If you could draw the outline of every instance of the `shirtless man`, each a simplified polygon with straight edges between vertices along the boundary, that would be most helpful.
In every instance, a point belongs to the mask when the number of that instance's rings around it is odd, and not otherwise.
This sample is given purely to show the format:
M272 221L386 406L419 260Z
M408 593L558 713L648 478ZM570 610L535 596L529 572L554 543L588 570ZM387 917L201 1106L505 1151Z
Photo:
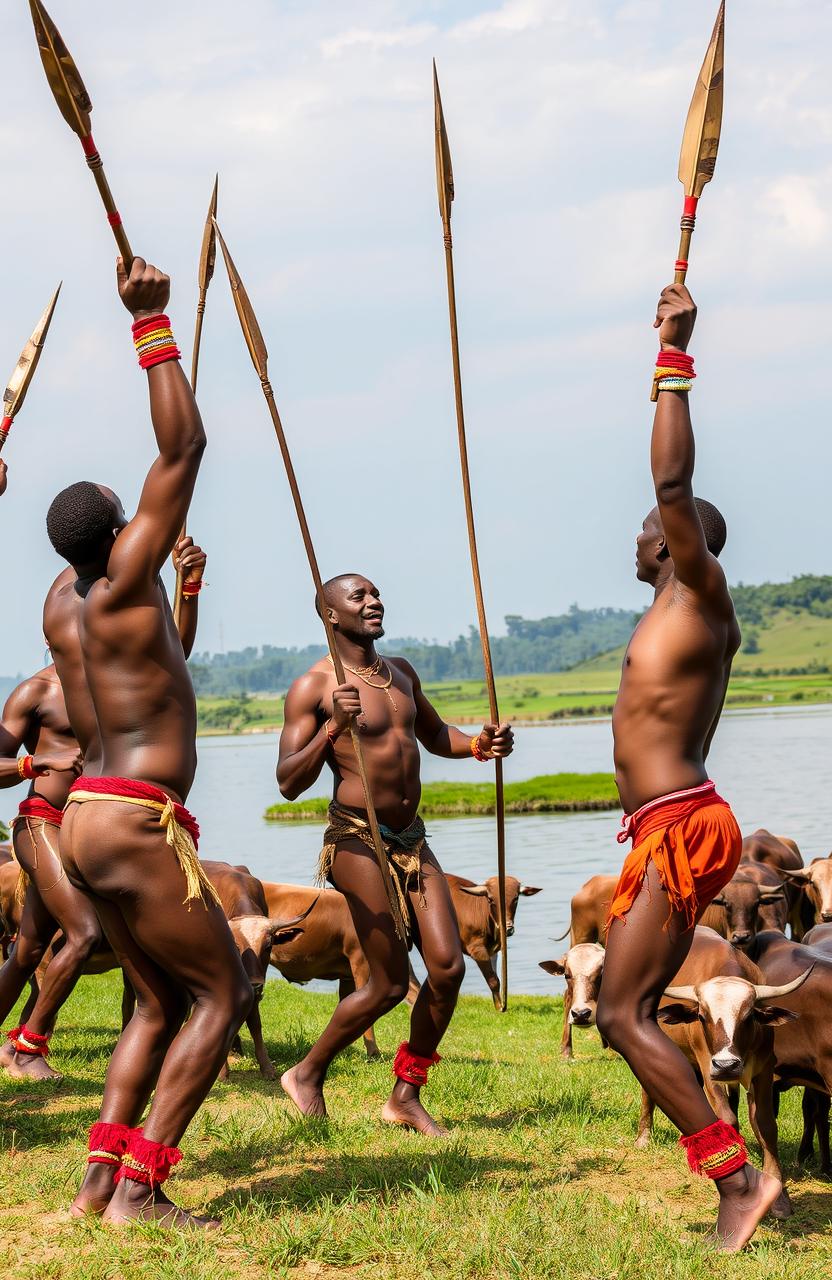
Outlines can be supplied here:
M409 1043L401 1044L394 1065L396 1081L381 1118L433 1136L445 1133L420 1103L420 1092L455 1007L465 968L458 926L446 880L429 846L418 810L421 793L419 744L434 755L449 758L505 757L514 749L511 727L487 724L473 737L444 723L422 690L417 673L404 658L380 658L374 646L383 635L384 608L377 589L365 576L347 573L325 583L324 594L342 662L356 682L338 686L331 661L322 659L292 685L286 698L276 779L284 796L293 800L313 784L326 763L334 774L334 796L319 870L345 897L370 970L368 984L341 1000L326 1029L304 1059L281 1077L282 1088L304 1115L326 1115L323 1086L331 1060L408 994L408 947L397 936L369 831L363 793L349 731L351 719L358 717L372 794L402 912L429 974L412 1009Z
M64 941L49 965L37 1000L25 1025L10 1032L7 1045L0 1047L0 1065L16 1078L59 1079L59 1075L44 1060L57 1013L73 989L89 957L100 943L103 934L90 897L73 886L64 873L56 846L68 790L80 771L82 759L88 775L96 773L97 744L89 739L90 708L79 720L89 757L84 758L68 719L64 695L53 663L16 689L7 702L0 728L0 788L18 784L24 777L32 777L31 787L14 824L15 856L29 879L15 948L0 972L0 1023L8 1014L60 928ZM186 658L192 650L198 621L198 596L206 562L205 552L189 536L179 540L172 555L174 571L183 570L184 604L180 618L180 634ZM77 623L79 599L74 590L75 575L71 569L63 571L46 601L52 629L56 629L61 609L67 614L61 636L65 649L69 642L81 657ZM18 749L24 744L36 754L18 761ZM63 772L56 771L56 752L67 757Z
M99 751L95 774L81 776L70 791L61 834L61 854L68 876L92 897L108 939L137 996L137 1011L120 1038L108 1067L100 1119L90 1133L90 1164L72 1210L101 1212L110 1224L150 1218L168 1225L205 1225L168 1201L161 1186L181 1155L176 1145L217 1077L238 1027L251 1008L253 994L222 909L195 853L198 826L183 806L195 773L196 702L182 647L159 575L188 509L205 444L202 424L163 310L169 296L169 279L137 257L128 276L118 262L119 294L134 318L134 339L148 377L151 416L159 453L147 476L135 516L129 521L113 491L85 481L59 493L46 516L50 540L75 571L81 660L49 613L60 601L47 602L45 629L65 692L71 720L92 710ZM153 1098L142 1128L138 1127L151 1094Z
M697 311L685 286L671 284L661 295L655 325L660 331L658 398L650 450L657 505L647 516L637 540L637 576L654 589L654 602L637 626L627 650L613 720L616 778L625 817L619 840L634 839L610 907L605 964L596 1022L602 1035L624 1057L646 1091L681 1132L691 1169L714 1178L720 1196L717 1230L724 1249L737 1250L745 1244L782 1191L779 1183L749 1165L742 1137L716 1117L683 1054L657 1026L656 1011L660 997L690 952L694 923L732 875L740 859L741 835L731 810L708 779L705 760L722 711L733 657L740 646L740 633L723 571L717 559L726 539L725 523L715 507L693 496L694 444L688 401L693 362L686 354Z

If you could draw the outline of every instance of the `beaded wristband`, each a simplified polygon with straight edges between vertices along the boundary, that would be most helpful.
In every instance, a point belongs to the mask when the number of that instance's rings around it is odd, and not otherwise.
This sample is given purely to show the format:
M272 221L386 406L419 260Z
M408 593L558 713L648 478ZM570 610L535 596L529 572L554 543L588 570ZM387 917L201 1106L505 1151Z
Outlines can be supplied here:
M659 391L689 392L692 388L696 376L693 357L682 351L660 351L657 357L654 375L654 400Z
M470 745L471 755L480 762L485 762L492 758L492 756L483 752L479 744L480 735L479 734L472 737Z
M202 589L203 581L200 579L199 581L190 583L184 583L182 587L182 598L187 599L192 598L198 595Z
M35 772L32 755L27 755L18 759L17 764L18 772L21 779L32 780L35 776Z
M132 327L133 339L141 368L146 370L158 364L172 360L180 360L181 353L175 342L168 315L160 314L135 322Z

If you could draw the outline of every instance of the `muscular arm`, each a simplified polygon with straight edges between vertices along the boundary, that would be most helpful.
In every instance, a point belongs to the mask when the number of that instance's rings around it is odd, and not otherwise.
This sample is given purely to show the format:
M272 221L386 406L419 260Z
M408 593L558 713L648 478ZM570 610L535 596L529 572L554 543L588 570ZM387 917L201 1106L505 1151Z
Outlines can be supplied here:
M202 548L196 545L190 535L178 540L172 555L174 569L178 572L181 568L183 588L186 584L202 582L207 557ZM199 594L188 596L183 594L179 619L179 633L186 659L190 657L195 643L199 613Z
M37 698L32 681L26 681L12 692L5 705L0 726L0 789L6 789L21 782L17 759L20 747L28 742L34 745L33 739L37 736L34 715L37 703Z
M120 533L111 552L107 574L113 591L128 593L148 589L155 584L164 561L170 553L188 510L206 441L200 415L189 384L177 360L171 360L150 368L147 373L151 418L159 452L147 476L135 516ZM138 258L133 263L129 280L120 275L120 291L125 305L138 320L160 312L167 304L169 289L168 279Z
M432 754L445 758L462 758L471 756L471 735L444 722L423 691L419 678L414 668L404 660L400 659L396 662L413 682L413 693L416 709L415 733L417 738L424 748Z
M284 708L284 726L281 733L276 777L281 792L286 799L294 800L317 781L325 762L329 745L325 724L320 721L320 680L312 673L307 673L292 684L286 697Z

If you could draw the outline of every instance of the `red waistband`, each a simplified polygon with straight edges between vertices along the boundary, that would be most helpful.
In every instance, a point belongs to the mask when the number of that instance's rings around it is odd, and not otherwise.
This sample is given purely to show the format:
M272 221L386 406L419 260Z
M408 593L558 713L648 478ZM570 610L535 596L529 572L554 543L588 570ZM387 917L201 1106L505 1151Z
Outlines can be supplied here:
M151 801L165 806L169 801L172 805L176 822L186 830L194 842L194 846L198 847L200 831L197 821L185 806L174 800L160 788L145 782L116 777L96 777L81 775L70 788L70 793L81 791L130 799Z
M40 796L34 795L26 798L19 804L18 816L40 819L60 827L63 819L63 811L55 807Z
M632 837L634 845L660 828L682 820L698 810L709 805L720 805L729 807L724 799L717 794L715 782L709 780L704 783L659 797L647 803L630 815L624 815L617 838L619 843L624 843Z

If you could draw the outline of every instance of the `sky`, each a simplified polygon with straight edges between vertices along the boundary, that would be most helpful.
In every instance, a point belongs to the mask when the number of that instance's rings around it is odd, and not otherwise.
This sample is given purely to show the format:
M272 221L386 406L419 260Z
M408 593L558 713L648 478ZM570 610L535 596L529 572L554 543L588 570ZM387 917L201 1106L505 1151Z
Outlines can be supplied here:
M646 591L634 579L634 536L653 501L648 460L656 296L673 275L682 193L676 170L685 114L714 20L717 0L311 0L187 0L139 11L103 0L51 0L50 7L94 100L93 129L134 250L172 274L170 313L188 368L202 227L215 171L220 173L219 221L259 316L270 354L270 370L324 576L357 569L383 589L389 634L449 640L475 620L456 448L443 252L434 175L431 57L437 60L457 185L453 219L464 392L486 602L493 633L508 612L536 618L578 605L643 607ZM830 569L828 394L832 218L831 6L827 0L727 0L725 119L716 175L701 201L688 281L700 308L692 348L699 376L691 401L698 441L696 490L722 507L730 530L724 561L730 581L777 580ZM131 511L154 453L145 388L114 282L114 244L78 142L59 115L45 81L24 0L2 5L0 43L3 50L0 379L9 371L58 280L65 284L36 380L5 449L11 479L1 507L4 544L0 673L30 672L42 662L41 601L61 564L45 537L44 512L57 490L80 478L110 484ZM320 638L311 583L269 418L219 264L208 298L198 396L209 439L189 525L209 555L197 650L312 643Z

